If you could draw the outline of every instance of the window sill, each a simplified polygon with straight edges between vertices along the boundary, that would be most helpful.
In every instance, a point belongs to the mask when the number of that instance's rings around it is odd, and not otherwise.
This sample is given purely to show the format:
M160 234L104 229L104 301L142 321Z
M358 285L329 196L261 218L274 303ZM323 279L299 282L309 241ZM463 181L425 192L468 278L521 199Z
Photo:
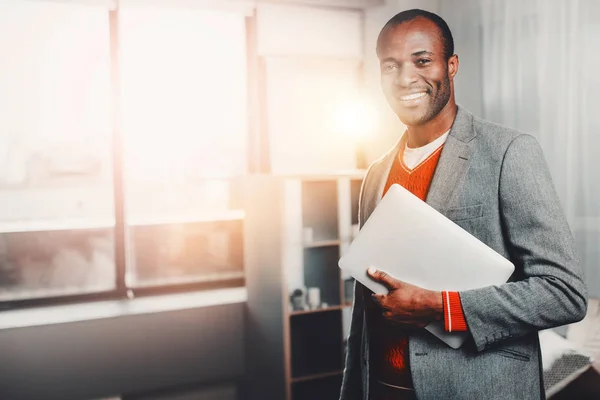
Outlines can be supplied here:
M171 311L231 304L243 303L247 301L247 291L245 287L209 290L138 298L130 300L125 299L53 306L29 309L5 311L0 314L0 330L49 325L92 320Z

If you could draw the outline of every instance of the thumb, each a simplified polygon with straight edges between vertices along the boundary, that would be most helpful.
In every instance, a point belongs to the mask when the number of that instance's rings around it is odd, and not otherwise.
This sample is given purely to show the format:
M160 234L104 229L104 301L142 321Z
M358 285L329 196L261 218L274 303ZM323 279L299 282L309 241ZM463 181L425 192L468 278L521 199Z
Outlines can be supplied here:
M374 280L384 285L389 290L395 289L398 287L399 281L394 278L385 272L378 270L373 267L369 267L367 271L370 277Z

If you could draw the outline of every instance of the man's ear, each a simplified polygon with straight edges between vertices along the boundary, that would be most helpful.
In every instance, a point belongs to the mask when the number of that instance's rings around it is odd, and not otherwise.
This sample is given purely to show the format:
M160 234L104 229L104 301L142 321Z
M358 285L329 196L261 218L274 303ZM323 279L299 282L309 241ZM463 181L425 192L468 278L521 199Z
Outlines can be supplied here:
M448 73L451 78L453 78L457 74L459 65L459 61L458 56L455 54L448 59Z

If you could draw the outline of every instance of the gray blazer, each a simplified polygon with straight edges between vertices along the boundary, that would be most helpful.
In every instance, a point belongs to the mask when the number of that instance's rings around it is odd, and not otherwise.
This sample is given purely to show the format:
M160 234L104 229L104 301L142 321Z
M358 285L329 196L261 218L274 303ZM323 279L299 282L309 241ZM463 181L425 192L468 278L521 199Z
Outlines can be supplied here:
M469 340L458 350L452 349L423 329L409 337L410 367L417 397L421 400L432 399L544 399L538 331L578 321L584 317L587 307L587 295L572 236L555 190L539 144L533 137L477 118L460 107L445 144L427 196L426 202L515 264L515 271L508 284L461 292L460 296L470 335ZM370 291L358 282L355 286L352 316L341 395L341 400L368 399L369 387L369 334L363 301ZM385 182L399 148L399 144L370 166L362 186L359 205L359 226L367 220L381 198Z

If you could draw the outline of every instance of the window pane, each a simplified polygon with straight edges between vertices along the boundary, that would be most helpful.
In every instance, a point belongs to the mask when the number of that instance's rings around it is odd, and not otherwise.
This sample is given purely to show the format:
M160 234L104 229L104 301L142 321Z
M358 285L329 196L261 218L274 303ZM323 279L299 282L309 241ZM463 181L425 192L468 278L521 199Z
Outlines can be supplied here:
M238 279L243 277L242 262L242 220L237 220L226 221L155 224L133 226L129 229L133 246L133 262L136 267L133 274L133 283L139 286L153 286L199 282L212 283L230 279Z
M246 164L246 68L244 16L240 14L196 9L131 6L120 10L120 51L123 119L123 128L125 141L126 199L130 241L128 283L134 286L142 286L237 278L243 277L241 258L241 223L239 214L228 213L230 187L228 178L242 174ZM224 222L212 222L224 218Z
M59 3L6 0L0 3L0 54L4 54L0 67L0 301L110 290L115 286L113 231L114 221L111 148L108 10L101 7Z

